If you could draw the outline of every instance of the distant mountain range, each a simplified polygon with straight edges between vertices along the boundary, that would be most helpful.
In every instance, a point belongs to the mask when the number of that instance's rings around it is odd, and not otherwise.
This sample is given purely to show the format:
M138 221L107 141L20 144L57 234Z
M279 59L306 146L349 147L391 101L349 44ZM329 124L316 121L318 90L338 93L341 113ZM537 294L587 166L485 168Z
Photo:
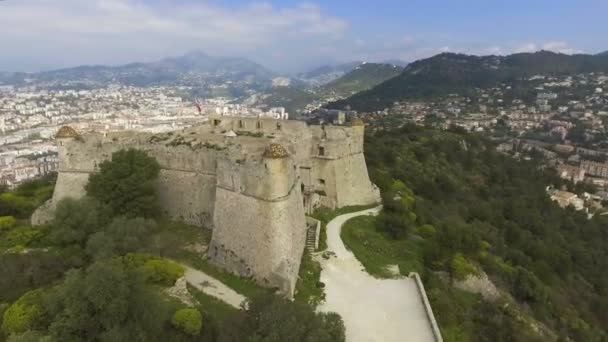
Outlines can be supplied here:
M36 73L0 73L0 82L11 84L22 84L30 82L93 82L102 84L115 83L136 86L143 86L205 83L211 81L240 81L249 83L264 82L269 83L276 74L262 66L245 58L223 57L210 56L200 51L194 51L179 57L167 58L157 62L145 63L134 63L118 66L83 66Z
M316 100L326 99L330 97L337 98L346 97L361 91L372 88L386 80L396 76L400 74L403 68L391 64L361 63L346 73L327 83L317 86L303 86L298 83L294 83L287 86L281 86L273 87L261 102L269 106L282 106L292 113L303 109L309 104ZM322 72L336 72L337 69L323 67L318 69L316 73L310 73L318 77L322 75L326 76L330 74ZM347 65L342 65L339 70L344 70L348 69Z
M474 56L450 53L441 54L409 64L401 74L382 83L369 90L358 93L347 99L328 104L328 108L344 108L349 105L352 109L363 111L381 110L391 106L393 102L408 99L427 99L454 93L466 95L476 88L487 88L538 74L549 75L572 74L590 72L608 72L608 54L592 55L568 55L545 51L534 53L523 53L506 56Z

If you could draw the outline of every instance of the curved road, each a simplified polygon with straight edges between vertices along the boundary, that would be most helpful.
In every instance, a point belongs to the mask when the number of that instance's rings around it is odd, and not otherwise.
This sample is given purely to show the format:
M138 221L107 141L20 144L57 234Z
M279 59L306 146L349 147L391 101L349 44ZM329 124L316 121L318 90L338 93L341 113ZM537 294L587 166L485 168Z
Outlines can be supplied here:
M394 279L378 279L371 276L365 271L363 266L350 251L346 249L340 237L340 232L343 224L348 220L354 217L364 215L375 215L380 211L381 207L338 216L327 224L327 239L328 251L335 253L329 260L321 259L322 269L320 280L325 284L326 301L318 307L320 311L339 313L343 318L346 328L346 341L351 342L398 342L430 342L435 341L430 322L428 320L415 280L410 278Z

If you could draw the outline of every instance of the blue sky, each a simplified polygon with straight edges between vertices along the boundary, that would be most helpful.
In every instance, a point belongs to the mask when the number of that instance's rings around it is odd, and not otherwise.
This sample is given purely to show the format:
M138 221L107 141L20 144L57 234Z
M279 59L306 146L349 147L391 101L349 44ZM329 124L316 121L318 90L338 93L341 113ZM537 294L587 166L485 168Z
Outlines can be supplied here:
M608 50L608 0L509 0L425 0L382 0L368 1L350 0L303 1L181 0L0 0L1 47L0 70L22 70L31 71L86 64L118 64L136 61L150 61L196 49L212 54L247 57L277 71L290 72L309 68L321 64L356 60L377 61L396 59L411 61L447 51L475 54L506 54L544 49L567 53L593 53Z

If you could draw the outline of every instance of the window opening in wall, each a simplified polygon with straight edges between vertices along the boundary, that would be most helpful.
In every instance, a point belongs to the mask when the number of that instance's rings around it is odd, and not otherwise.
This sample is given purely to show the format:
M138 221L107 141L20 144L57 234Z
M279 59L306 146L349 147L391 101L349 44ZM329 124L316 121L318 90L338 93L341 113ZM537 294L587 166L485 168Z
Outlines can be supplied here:
M318 151L319 156L324 156L325 154L325 148L321 146L320 146Z
M260 121L259 120L256 124L257 129L261 129L262 127L262 125Z
M243 121L241 120L239 120L238 123L239 128L243 128Z
M318 179L318 180L320 184L325 185L325 183L326 183L324 179Z
M215 119L213 121L214 126L218 126L221 122L221 120Z

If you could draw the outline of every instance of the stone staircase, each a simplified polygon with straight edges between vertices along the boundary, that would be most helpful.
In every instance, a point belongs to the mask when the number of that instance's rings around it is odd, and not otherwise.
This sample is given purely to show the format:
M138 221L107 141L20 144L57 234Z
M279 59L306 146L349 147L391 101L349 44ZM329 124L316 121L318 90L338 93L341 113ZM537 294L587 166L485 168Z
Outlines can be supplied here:
M306 250L310 253L314 253L316 250L316 228L315 226L311 226L309 225L307 230L306 239Z

